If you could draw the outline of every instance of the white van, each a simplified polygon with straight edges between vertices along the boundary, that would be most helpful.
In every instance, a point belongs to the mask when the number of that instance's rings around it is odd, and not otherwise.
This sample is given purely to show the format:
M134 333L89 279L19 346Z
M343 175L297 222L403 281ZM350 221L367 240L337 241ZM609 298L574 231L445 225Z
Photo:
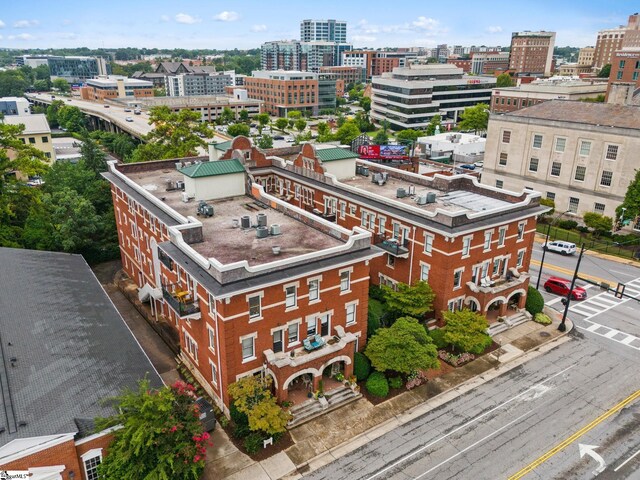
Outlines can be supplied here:
M554 241L543 245L543 249L548 251L552 251L564 255L571 255L575 254L576 250L576 246L574 243L563 241Z

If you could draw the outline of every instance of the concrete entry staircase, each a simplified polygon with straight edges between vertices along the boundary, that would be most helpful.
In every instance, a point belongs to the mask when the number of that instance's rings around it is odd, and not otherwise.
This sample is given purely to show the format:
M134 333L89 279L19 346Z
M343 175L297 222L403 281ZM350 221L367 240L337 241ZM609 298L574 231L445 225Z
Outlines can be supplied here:
M312 398L298 405L293 406L290 410L293 416L286 427L292 428L307 422L325 413L341 407L346 404L356 400L361 397L361 394L355 392L349 388L342 386L325 392L324 403Z
M532 319L531 315L527 311L523 309L516 312L515 314L508 317L502 322L498 322L491 324L487 330L487 333L492 336L505 331L518 325L526 322Z

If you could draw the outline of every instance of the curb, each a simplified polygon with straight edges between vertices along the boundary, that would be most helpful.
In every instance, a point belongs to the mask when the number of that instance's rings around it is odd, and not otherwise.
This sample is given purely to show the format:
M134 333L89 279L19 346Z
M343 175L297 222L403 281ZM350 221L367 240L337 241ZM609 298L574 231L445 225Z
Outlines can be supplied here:
M484 372L444 391L424 402L394 416L338 445L333 447L303 463L295 466L296 470L285 475L281 479L292 480L302 477L301 469L315 465L309 471L305 471L304 476L322 467L357 449L363 444L362 440L370 441L380 437L391 430L408 422L452 400L460 395L476 388L544 353L568 341L568 335L575 327L574 323L568 318L566 320L567 330L560 335L544 342L533 349L522 353L505 363Z
M633 259L624 258L609 254L598 252L599 251L585 249L585 254L606 260L618 263L636 267L640 266L640 262ZM535 243L543 244L544 242L545 234L540 232L536 232L534 239Z

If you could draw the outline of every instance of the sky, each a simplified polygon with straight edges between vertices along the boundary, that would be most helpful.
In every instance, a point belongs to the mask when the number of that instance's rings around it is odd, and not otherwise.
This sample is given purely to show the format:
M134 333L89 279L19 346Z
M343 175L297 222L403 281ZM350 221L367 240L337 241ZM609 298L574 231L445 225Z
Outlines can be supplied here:
M111 0L103 2L68 0L2 0L0 11L0 47L25 48L52 48L69 47L114 48L122 47L239 49L258 48L264 41L299 38L299 24L302 19L337 19L347 21L348 40L356 47L400 47L419 46L432 47L438 44L508 46L512 31L531 30L556 31L556 46L594 46L598 30L626 25L629 15L639 10L640 4L636 1L569 0L503 1L485 0L473 2L457 1L402 0L395 2L376 0L226 0L172 0Z

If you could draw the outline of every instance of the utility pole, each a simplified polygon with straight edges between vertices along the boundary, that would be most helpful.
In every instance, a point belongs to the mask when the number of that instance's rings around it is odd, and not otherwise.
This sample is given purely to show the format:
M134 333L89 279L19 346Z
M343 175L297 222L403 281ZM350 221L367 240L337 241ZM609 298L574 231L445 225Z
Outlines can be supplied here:
M579 268L585 247L584 242L581 246L580 253L578 259L568 294L564 302L565 309L560 324L557 329L562 332L566 331L566 325L565 323L568 312L573 290L574 289L576 280L578 276Z
M539 273L536 285L536 290L538 290L541 279L542 272L544 265L545 257L547 248L545 247L548 243L550 232L551 224L548 224L548 226L546 234L545 242L543 246L543 250L540 267L539 268Z

